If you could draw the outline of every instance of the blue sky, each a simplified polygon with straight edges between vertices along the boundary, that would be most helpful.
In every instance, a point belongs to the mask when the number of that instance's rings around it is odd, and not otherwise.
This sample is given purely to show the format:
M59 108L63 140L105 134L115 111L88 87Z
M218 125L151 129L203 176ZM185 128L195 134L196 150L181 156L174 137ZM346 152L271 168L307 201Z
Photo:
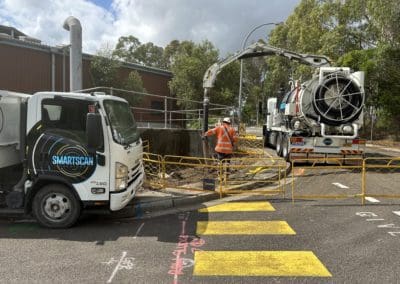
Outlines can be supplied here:
M134 35L143 43L150 41L159 46L165 46L174 39L183 40L191 40L198 42L208 39L220 50L222 55L239 50L244 37L252 28L263 23L284 21L289 16L300 0L89 0L72 0L68 1L50 0L0 0L0 24L16 27L28 35L37 38L50 45L64 44L68 42L68 34L62 27L63 21L69 16L75 16L81 21L83 32L83 48L85 52L94 53L98 50L107 47L113 48L120 36ZM268 28L261 28L254 33L249 42L266 37L269 30Z
M106 9L109 9L112 3L112 1L110 0L92 0L89 2L93 2L93 3Z

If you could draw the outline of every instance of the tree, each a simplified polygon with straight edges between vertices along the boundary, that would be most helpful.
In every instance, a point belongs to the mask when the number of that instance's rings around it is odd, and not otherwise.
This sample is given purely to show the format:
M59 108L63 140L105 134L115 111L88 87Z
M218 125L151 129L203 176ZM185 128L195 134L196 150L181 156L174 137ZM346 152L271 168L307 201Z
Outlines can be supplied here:
M142 78L139 73L135 70L130 72L127 79L126 80L123 85L123 89L134 92L136 93L131 93L119 92L119 96L123 97L124 98L133 106L137 106L142 101L143 97L143 93L146 93L146 90L143 85L143 81Z
M117 81L117 72L120 64L115 58L112 54L111 50L107 48L103 48L98 51L91 61L90 68L90 72L92 80L94 86L111 87L119 86L119 83Z
M131 71L126 79L122 79L118 76L118 72L121 65L119 61L114 56L112 51L108 48L103 48L96 53L91 62L90 71L92 81L94 86L105 87L111 87L119 89L124 89L129 91L140 92L136 94L134 94L127 92L117 91L113 92L114 95L119 96L125 99L132 105L137 105L141 100L143 95L141 93L147 92L146 91L143 86L143 82L141 77L137 71Z
M115 56L119 59L128 62L137 63L137 61L135 57L134 58L134 53L136 50L141 44L141 43L138 38L135 37L131 35L129 36L123 36L119 38L117 43L113 52L113 56Z
M173 78L169 84L170 90L179 98L187 101L180 101L179 104L187 108L201 108L202 105L191 103L186 100L193 100L202 101L204 91L202 86L204 73L214 63L218 61L219 51L215 48L211 42L207 41L197 44L190 41L183 41L178 44L175 42L174 52L170 53L171 70L173 74ZM210 102L231 105L235 103L235 95L238 89L239 68L237 63L231 64L224 68L219 76L215 86L210 96Z
M133 56L137 63L148 66L153 67L162 68L166 68L166 65L163 57L163 53L164 51L162 47L157 46L150 42L148 42L148 43L140 45L133 53L132 57Z
M114 51L113 50L113 55L121 60L132 63L140 64L152 67L161 68L167 68L166 63L163 56L164 50L162 47L157 46L150 42L143 44L139 41L139 39L131 35L129 36L124 36L120 37Z

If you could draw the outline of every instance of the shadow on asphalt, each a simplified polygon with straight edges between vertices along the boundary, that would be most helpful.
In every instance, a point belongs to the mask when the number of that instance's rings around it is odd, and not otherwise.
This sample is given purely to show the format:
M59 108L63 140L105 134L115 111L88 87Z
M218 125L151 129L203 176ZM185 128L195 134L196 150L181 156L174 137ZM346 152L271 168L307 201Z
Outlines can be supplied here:
M156 217L148 219L121 218L122 219L109 218L99 215L87 214L82 216L76 225L68 229L50 229L41 227L34 219L9 218L0 218L0 239L46 239L61 240L83 242L93 242L97 245L103 245L111 241L115 241L121 238L135 238L139 239L145 237L157 238L159 242L177 243L179 236L183 234L188 235L190 240L196 238L196 227L197 221L208 221L208 213L200 213L196 210L193 211L185 211L160 217Z
M196 233L197 221L209 221L209 213L199 213L197 209L190 211L183 211L159 217L154 217L146 219L120 218L118 219L105 217L101 215L86 214L82 216L78 222L74 227L67 229L50 229L42 227L32 219L24 219L18 218L10 219L0 218L0 239L45 239L84 242L92 242L98 245L104 245L108 242L116 241L121 238L157 238L158 242L177 243L180 237L184 235L188 237L188 242L201 238ZM267 199L272 203L290 203L292 199L272 198ZM250 196L241 200L244 202L248 199L257 200L258 198L265 200L264 196ZM202 205L197 208L204 208L207 206Z

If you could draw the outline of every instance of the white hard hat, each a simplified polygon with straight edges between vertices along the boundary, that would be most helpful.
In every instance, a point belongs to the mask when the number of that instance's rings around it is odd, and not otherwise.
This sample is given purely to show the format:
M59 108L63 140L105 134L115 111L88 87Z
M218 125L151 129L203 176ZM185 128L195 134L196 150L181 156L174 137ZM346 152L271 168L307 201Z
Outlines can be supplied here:
M231 124L231 120L230 117L225 117L224 119L223 117L223 122L225 122Z

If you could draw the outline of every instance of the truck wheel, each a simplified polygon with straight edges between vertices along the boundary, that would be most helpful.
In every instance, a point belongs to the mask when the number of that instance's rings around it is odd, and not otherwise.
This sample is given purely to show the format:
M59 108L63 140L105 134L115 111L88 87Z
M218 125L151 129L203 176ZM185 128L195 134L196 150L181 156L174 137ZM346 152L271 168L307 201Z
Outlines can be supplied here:
M282 157L282 148L283 144L282 146L283 135L280 133L277 134L276 145L276 152L279 157Z
M33 200L33 213L38 222L44 227L53 228L68 228L75 224L80 215L81 209L80 202L71 191L68 187L60 184L51 184L45 186L38 191Z
M270 132L266 131L264 133L264 147L270 147L270 142L269 144L270 136L271 136Z
M289 159L289 142L288 137L287 135L283 135L282 138L282 156L287 162Z

